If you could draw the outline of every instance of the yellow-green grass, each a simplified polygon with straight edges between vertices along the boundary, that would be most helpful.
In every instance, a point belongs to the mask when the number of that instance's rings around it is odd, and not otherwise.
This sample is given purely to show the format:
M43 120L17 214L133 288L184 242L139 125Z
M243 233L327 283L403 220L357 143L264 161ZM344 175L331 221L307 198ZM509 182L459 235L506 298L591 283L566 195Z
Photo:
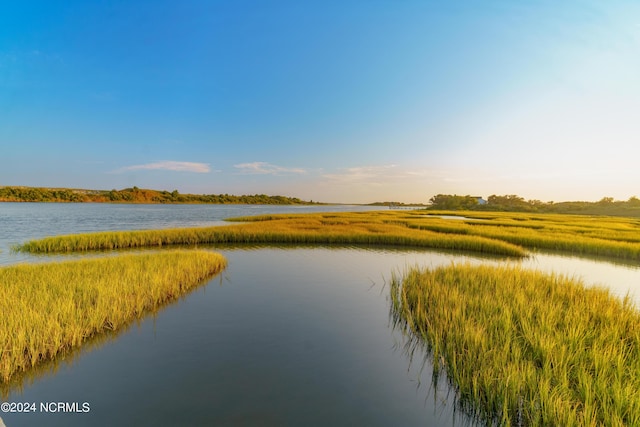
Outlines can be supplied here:
M437 377L440 367L458 391L460 405L487 424L537 426L557 425L568 426L607 426L640 425L640 314L627 297L622 301L600 288L586 288L582 282L567 277L525 270L517 266L477 266L453 265L432 269L411 268L400 277L395 274L391 281L392 314L397 323L405 327L427 345L434 363Z
M172 250L148 254L129 255L43 264L26 264L0 268L0 382L7 382L14 374L25 371L74 347L98 333L117 328L170 300L175 299L220 271L227 265L224 256L212 252L197 250Z
M640 223L639 219L598 216L600 217L589 216L549 214L454 212L458 215L465 215L468 220L450 220L423 214L417 216L414 211L413 215L406 215L404 220L407 227L455 235L480 236L512 243L526 248L559 251L573 254L602 256L633 260L640 260ZM452 212L438 212L438 214L452 214Z
M20 251L36 253L47 253L129 248L150 246L239 243L260 244L345 244L406 246L471 251L508 256L522 257L527 254L521 247L505 242L480 236L448 235L427 230L416 230L405 225L385 222L389 215L385 212L363 214L325 214L255 217L240 223L227 226L92 233L51 237L28 242L15 248Z
M430 211L389 211L370 212L269 215L229 219L238 223L228 226L135 231L109 232L50 237L25 243L13 249L21 251L39 253L64 252L182 244L252 243L257 244L355 244L413 246L453 250L464 250L511 256L525 256L527 249L550 250L573 254L603 256L631 260L640 260L640 223L638 219L611 217L596 217L573 215L481 212L435 212L439 214L465 215L469 219L457 220L439 218Z

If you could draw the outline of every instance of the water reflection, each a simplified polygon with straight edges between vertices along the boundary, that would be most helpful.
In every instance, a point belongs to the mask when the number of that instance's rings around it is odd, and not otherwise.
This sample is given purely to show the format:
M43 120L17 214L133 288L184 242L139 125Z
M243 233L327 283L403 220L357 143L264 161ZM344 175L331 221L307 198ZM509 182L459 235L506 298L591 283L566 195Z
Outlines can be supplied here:
M638 308L640 305L640 267L637 262L613 260L609 259L605 261L601 258L590 258L561 255L555 255L544 253L538 253L528 259L521 261L523 266L529 268L551 273L562 274L582 280L586 286L595 286L609 289L611 293L621 299L628 295Z
M31 386L32 386L39 380L49 377L54 377L63 370L72 369L75 363L83 356L101 348L105 344L115 339L120 335L127 331L133 326L140 326L140 320L138 319L130 323L123 326L115 331L107 330L100 334L98 334L85 341L82 346L68 349L54 359L50 359L42 362L27 371L18 373L13 376L9 382L0 382L0 396L3 401L18 401L20 396Z
M74 357L73 366L24 384L21 392L10 396L11 401L85 401L91 404L90 414L3 414L4 422L11 427L25 425L71 426L154 425L404 425L464 425L455 414L453 397L440 387L437 394L429 394L428 366L410 362L401 350L402 334L390 328L385 284L390 271L404 263L410 265L425 257L425 252L338 248L270 249L250 250L234 248L221 250L230 262L222 281L216 279L186 296L180 303L171 305L118 335L118 340L108 339L92 350ZM451 255L434 253L428 256L432 263L450 262ZM470 257L458 256L461 261Z
M85 340L81 346L66 349L55 358L43 361L27 371L15 373L9 382L0 382L0 397L5 401L14 400L24 392L25 388L30 386L40 379L47 377L55 377L62 370L72 369L77 361L85 355L98 350L127 332L133 327L141 328L142 322L152 322L155 330L155 320L159 313L168 307L179 303L186 298L186 294L177 298L165 301L154 308L145 311L140 318L136 318L114 330L107 329ZM194 288L211 283L218 279L221 285L224 278L224 270L213 278L205 280Z
M394 307L390 306L390 318L393 330L402 334L402 342L393 347L404 357L408 360L410 369L417 369L419 379L428 380L424 382L419 381L416 386L416 391L425 394L425 406L432 407L437 416L449 418L452 426L461 426L470 427L487 425L482 419L474 414L474 410L456 391L455 385L448 379L444 366L444 362L434 360L428 343L409 330L399 315L393 311Z
M31 373L9 392L11 401L90 401L90 414L60 414L2 415L7 426L36 425L64 426L159 425L404 425L473 425L443 376L435 375L427 351L390 321L386 284L391 273L415 265L433 267L453 262L486 263L520 262L532 268L558 271L604 282L623 294L637 286L640 273L637 267L615 265L585 259L538 254L522 262L467 254L374 247L316 247L284 246L277 248L238 245L207 247L227 256L229 268L218 278L118 334L99 339L64 361Z
M618 297L629 293L639 302L640 269L636 263L539 253L520 261L451 252L364 246L302 246L203 246L224 253L230 264L221 277L125 330L95 339L78 351L28 374L1 391L4 399L27 401L90 401L90 414L2 414L8 427L36 425L64 426L159 425L439 425L471 425L475 422L461 408L441 371L435 374L426 348L393 326L385 286L390 274L415 265L433 267L453 262L488 263L517 262L528 268L582 277L587 285L607 285ZM51 221L51 210L34 213L27 219L12 218L17 228L0 228L0 247L32 237L67 232L67 226L75 232L122 228L118 218L130 211L107 207L111 220L85 214L51 231L37 221ZM110 251L80 255L38 257L23 255L3 258L11 263L18 261L39 262L90 256L111 256L122 251ZM142 207L127 226L155 228L156 207ZM182 215L195 215L190 221L219 221L211 212L186 209L168 221L174 221Z

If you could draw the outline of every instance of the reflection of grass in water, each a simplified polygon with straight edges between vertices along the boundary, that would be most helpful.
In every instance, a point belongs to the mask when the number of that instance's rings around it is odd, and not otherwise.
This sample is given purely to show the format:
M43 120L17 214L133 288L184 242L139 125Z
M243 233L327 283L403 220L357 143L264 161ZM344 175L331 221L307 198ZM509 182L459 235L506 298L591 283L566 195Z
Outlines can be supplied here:
M395 245L344 244L275 244L271 243L253 244L234 243L230 244L210 244L198 245L199 248L206 248L219 251L249 251L256 250L273 249L285 251L293 251L300 249L338 251L354 251L360 253L393 254L438 254L452 256L461 256L460 251L452 250L415 247L403 247ZM479 260L490 261L503 261L510 258L505 258L505 256L488 253L464 253L465 257ZM188 245L180 246L176 247L188 248L193 247ZM154 250L148 248L149 251Z
M0 268L0 344L0 382L7 382L16 373L28 370L46 360L63 355L69 349L79 346L89 338L101 332L119 329L132 319L141 317L147 311L156 309L165 302L177 298L226 266L226 261L221 255L204 251L176 251L151 254L130 255L44 264L22 265Z
M135 319L134 322L125 324L116 330L105 330L86 339L80 347L75 347L66 349L53 359L43 360L37 365L25 371L16 372L7 383L0 381L0 398L7 400L13 394L22 392L25 386L29 386L42 377L53 376L62 368L68 366L72 366L77 359L91 351L99 348L115 339L120 335L128 330L135 323L141 319ZM156 313L157 310L152 310L148 313Z
M499 267L460 265L451 265L433 269L414 268L406 271L403 278L394 277L391 284L392 314L395 323L403 326L425 343L433 361L436 379L443 370L458 392L459 404L478 419L503 425L640 425L640 314L627 298L621 302L602 289L585 288L582 283L563 277L506 266Z
M422 339L415 334L407 334L403 324L392 311L390 316L394 330L400 329L403 333L400 341L394 340L393 350L401 353L408 361L408 372L412 371L411 380L416 386L416 391L423 390L425 406L431 398L434 412L441 416L447 412L451 412L452 426L487 426L484 422L471 414L460 402L456 395L455 390L445 380L443 383L444 371L440 368L434 370L432 356ZM430 375L429 382L423 382Z

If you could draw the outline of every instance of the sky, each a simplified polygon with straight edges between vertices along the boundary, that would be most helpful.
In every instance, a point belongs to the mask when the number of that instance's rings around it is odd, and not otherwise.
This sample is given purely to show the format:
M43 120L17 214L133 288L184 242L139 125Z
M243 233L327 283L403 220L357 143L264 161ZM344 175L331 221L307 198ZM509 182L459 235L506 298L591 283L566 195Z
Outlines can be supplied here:
M640 3L635 0L483 0L434 1L426 0L204 0L46 1L24 0L0 5L0 185L84 188L105 190L138 187L198 194L270 194L324 202L367 203L382 201L425 203L437 193L480 196L516 194L530 201L596 201L606 196L621 201L640 194Z

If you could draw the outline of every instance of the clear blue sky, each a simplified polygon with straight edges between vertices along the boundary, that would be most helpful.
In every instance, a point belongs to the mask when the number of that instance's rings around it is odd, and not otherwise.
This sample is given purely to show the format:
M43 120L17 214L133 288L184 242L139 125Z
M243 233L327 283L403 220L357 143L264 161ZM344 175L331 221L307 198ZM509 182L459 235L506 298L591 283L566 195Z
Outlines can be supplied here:
M188 193L277 194L329 202L426 201L435 194L514 194L543 201L596 200L608 196L621 200L640 195L640 2L630 0L584 1L493 0L481 1L376 0L344 1L162 1L37 1L24 0L4 3L0 9L0 185L16 185L108 189L135 186Z

